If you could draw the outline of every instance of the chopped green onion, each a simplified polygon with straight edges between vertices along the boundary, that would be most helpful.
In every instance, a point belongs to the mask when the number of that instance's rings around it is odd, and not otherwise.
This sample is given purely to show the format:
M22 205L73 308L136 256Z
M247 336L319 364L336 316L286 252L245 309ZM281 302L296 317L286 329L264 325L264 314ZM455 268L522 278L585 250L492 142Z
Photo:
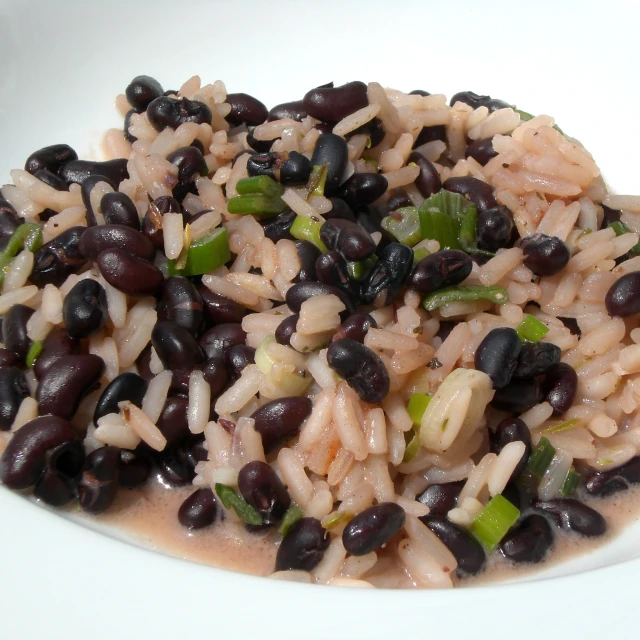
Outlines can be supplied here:
M286 397L302 395L307 389L313 380L312 376L296 371L285 373L278 379L274 379L271 375L272 369L277 361L273 359L269 353L268 347L276 341L274 336L266 336L255 351L255 364L271 383L281 390Z
M581 232L575 240L573 244L576 246L579 240L587 236L593 232L590 228L587 228L581 231Z
M478 248L477 243L476 230L477 212L475 206L471 206L463 213L459 234L459 243L463 251L470 254L481 255L489 258L494 257L494 253Z
M307 189L311 195L323 196L326 183L328 168L328 164L326 163L322 165L314 165L307 185Z
M492 286L488 287L482 286L471 285L469 286L457 286L445 288L427 295L422 302L423 308L428 311L432 311L445 305L453 302L487 300L499 305L504 304L510 299L507 292L503 287Z
M32 368L37 358L43 350L43 341L32 341L30 345L27 353L25 359L25 363L28 368Z
M381 226L393 236L401 243L411 247L418 243L422 238L420 218L417 207L403 207L392 212L382 220Z
M617 237L631 232L631 231L623 222L619 221L615 221L608 226L613 229ZM640 253L640 241L628 251L635 253Z
M407 407L407 411L413 422L414 426L420 427L422 418L425 411L431 400L431 395L420 393L413 393L410 398Z
M555 454L555 449L546 437L542 437L535 448L532 452L527 463L526 471L534 477L540 479L544 475Z
M431 254L429 250L425 247L414 248L414 252L413 263L414 265L423 259Z
M363 280L369 273L377 261L377 257L375 254L366 260L361 262L347 262L347 270L350 278L357 281Z
M321 522L323 527L327 530L333 529L342 524L346 524L356 515L351 512L347 511L337 511L336 513L330 514L324 518L323 518Z
M285 514L278 529L278 530L282 537L285 537L289 530L298 520L302 519L303 515L304 515L303 511L296 503L292 502L289 508Z
M246 214L272 216L283 212L287 206L283 200L279 197L268 197L261 194L250 194L246 195L240 195L229 199L227 206L229 213L245 215Z
M552 434L561 432L573 429L581 424L581 420L578 418L568 420L564 421L558 424L547 428L542 431L542 433L547 434Z
M178 265L182 260L168 260L168 272L170 276L176 275L191 276L206 274L225 264L231 258L228 239L228 233L224 226L216 229L210 234L198 240L190 245L183 268L179 270Z
M464 214L468 208L475 205L462 195L457 193L443 189L424 200L419 210L420 212L431 211L437 211L455 219L461 221Z
M436 211L421 211L419 212L420 222L420 227L422 239L432 239L438 241L441 249L461 249L458 239L459 225L455 219L443 213Z
M23 248L34 253L42 244L42 230L39 224L33 223L24 223L17 228L11 236L4 250L0 252L0 287L3 282L12 260Z
M476 517L471 524L471 529L474 535L478 540L488 551L492 551L499 543L509 530L516 522L520 515L520 511L501 494L496 494Z
M522 341L526 341L534 343L538 342L543 337L548 333L549 329L545 324L530 314L526 314L520 324L516 327L516 331Z
M263 525L263 519L256 509L250 505L237 493L230 487L220 483L215 483L215 491L225 508L229 509L233 508L236 513L245 523L253 525Z
M290 230L291 235L298 240L306 240L310 242L320 249L324 253L328 251L328 249L320 238L320 229L322 225L322 222L305 216L296 216L296 217Z
M562 486L560 492L564 497L568 497L572 495L577 487L580 480L581 476L575 469L576 468L571 467L568 472L566 476Z
M246 195L261 194L270 198L276 198L280 196L284 193L284 187L269 176L265 175L261 175L238 180L236 187L238 195Z
M411 461L417 454L421 445L419 433L419 428L415 427L405 434L406 447L403 456L403 463Z
M187 223L184 228L183 233L183 244L182 248L178 257L172 267L177 271L182 271L185 267L187 262L189 250L191 243L191 228L189 223Z

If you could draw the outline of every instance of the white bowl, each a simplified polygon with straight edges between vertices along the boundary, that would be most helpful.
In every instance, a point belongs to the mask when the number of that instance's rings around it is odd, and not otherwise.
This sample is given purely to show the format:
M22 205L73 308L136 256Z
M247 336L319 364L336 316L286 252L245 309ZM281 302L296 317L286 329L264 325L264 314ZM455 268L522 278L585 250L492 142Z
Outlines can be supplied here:
M236 0L232 2L77 2L23 3L0 0L0 181L8 181L10 168L21 167L33 149L65 141L84 154L97 154L100 132L121 123L112 102L134 75L147 74L174 88L196 72L207 82L222 78L231 92L247 91L270 105L300 97L308 88L328 81L375 80L404 90L419 88L449 94L466 88L509 100L528 112L553 114L564 130L584 142L617 192L639 192L635 151L640 142L635 117L640 96L634 45L639 10L632 2L490 2L336 2L313 3ZM0 638L171 638L190 634L224 638L352 640L403 637L554 637L600 638L631 630L636 616L635 578L640 568L639 524L628 528L623 535L600 549L534 575L522 583L448 591L339 590L270 581L185 562L145 550L73 522L0 487Z

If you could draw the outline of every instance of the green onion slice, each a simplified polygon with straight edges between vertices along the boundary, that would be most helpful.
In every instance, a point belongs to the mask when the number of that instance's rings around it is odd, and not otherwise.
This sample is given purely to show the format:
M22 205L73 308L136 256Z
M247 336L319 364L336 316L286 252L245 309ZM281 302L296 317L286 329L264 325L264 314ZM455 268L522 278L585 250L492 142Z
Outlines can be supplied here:
M314 165L311 172L307 185L307 189L311 195L323 196L326 183L328 168L328 164L326 163L322 165Z
M404 207L392 212L382 220L381 226L401 243L411 247L418 243L422 238L420 218L417 207Z
M236 513L245 523L253 525L263 525L263 519L256 509L250 505L237 493L230 487L220 483L215 483L215 491L225 508L229 509L233 508Z
M236 185L236 190L239 195L244 195L261 194L270 198L275 198L281 196L284 192L284 187L269 176L265 175L260 175L239 180Z
M459 243L463 251L470 254L481 255L490 258L495 256L495 253L478 248L477 243L476 229L477 213L475 205L469 206L462 217L459 234Z
M320 238L320 229L322 225L322 222L305 216L296 216L296 217L290 230L291 235L298 240L306 240L310 242L320 249L321 252L326 253L328 249Z
M522 341L526 341L534 343L538 342L543 337L548 333L549 329L545 324L530 314L525 314L524 318L516 328L518 334Z
M326 530L330 530L335 528L342 524L346 524L353 518L355 514L351 512L347 511L338 511L334 513L329 515L322 519L322 525Z
M414 252L413 263L414 265L423 259L431 254L429 250L425 247L414 248Z
M520 511L510 502L500 494L492 498L489 502L473 521L471 527L471 531L478 540L488 551L492 551L499 543L509 530L516 522L520 515Z
M27 353L25 359L25 363L28 368L32 368L37 358L43 350L43 341L32 341L30 345Z
M289 508L285 514L278 529L278 530L282 537L285 537L289 530L298 520L302 519L303 515L304 515L303 511L296 503L292 502Z
M42 230L39 224L33 223L24 223L17 228L11 236L4 250L0 252L0 287L1 287L12 260L23 248L34 253L42 244Z
M423 415L431 399L431 395L420 393L413 393L410 398L407 406L407 410L415 426L419 427L421 424Z
M177 260L168 260L168 272L170 276L176 275L191 276L206 274L225 264L231 257L229 246L227 228L221 227L216 229L210 234L202 238L191 244L186 255L186 260L182 269L178 268Z
M462 249L458 239L459 225L456 220L438 211L421 211L419 213L421 234L423 239L432 239L438 241L441 249Z
M578 417L573 419L567 420L556 425L547 428L542 431L542 433L547 434L552 434L561 432L573 429L581 424L581 421Z
M487 300L499 305L504 304L510 300L507 292L505 288L494 286L481 286L471 285L469 286L457 286L445 288L427 295L422 302L423 308L428 311L432 311L452 302L467 301Z
M419 427L415 427L405 433L405 438L406 446L402 461L403 463L410 462L417 454L420 449L421 441L420 443Z
M228 211L232 214L270 216L276 215L283 212L288 207L280 197L270 197L260 194L248 194L246 195L239 195L228 200L227 207Z
M544 474L552 460L555 454L555 449L546 437L542 437L535 448L532 452L527 463L526 471L534 477L540 479Z
M560 490L561 495L565 497L571 496L575 491L577 487L580 480L581 476L575 469L576 468L571 467L568 472L566 477Z
M378 260L377 256L375 254L366 260L361 262L347 262L347 270L350 278L357 281L364 280Z

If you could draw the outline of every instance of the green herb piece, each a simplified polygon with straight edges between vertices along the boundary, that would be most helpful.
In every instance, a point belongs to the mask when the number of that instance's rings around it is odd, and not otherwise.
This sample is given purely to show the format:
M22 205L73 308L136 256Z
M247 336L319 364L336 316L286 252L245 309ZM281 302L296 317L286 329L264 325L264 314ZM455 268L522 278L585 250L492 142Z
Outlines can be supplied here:
M177 263L183 261L168 260L168 274L171 276L175 275L194 276L208 273L225 264L231 258L228 239L228 233L225 227L219 227L209 234L191 244L186 255L183 268L179 269Z
M581 421L578 417L573 419L567 420L551 427L549 427L543 430L542 433L547 434L552 434L561 432L573 429L581 424Z
M438 241L441 249L461 249L458 238L459 228L459 224L457 220L443 213L436 211L419 211L420 223L420 227L422 239L432 239Z
M423 308L428 311L432 311L445 305L453 302L487 300L499 305L507 303L509 299L507 291L503 288L495 286L481 286L471 285L469 286L457 286L445 288L427 295L422 302Z
M230 487L220 483L215 483L215 491L225 508L229 509L233 508L236 513L245 523L253 525L259 525L263 524L263 517L237 493Z
M302 519L303 515L304 515L303 511L296 503L292 502L289 508L285 514L278 529L278 530L282 537L285 537L289 530L298 520Z
M463 251L470 254L481 255L490 258L495 256L495 253L478 248L477 243L476 229L477 213L475 205L468 207L462 216L459 233L459 243Z
M25 249L34 252L42 245L42 230L39 224L33 223L24 223L17 228L11 236L4 250L0 252L0 288L2 285L12 260L21 250Z
M28 368L32 368L37 358L43 350L43 341L32 341L30 345L27 353L25 359L25 363Z
M322 525L326 530L330 530L335 528L342 524L346 524L356 515L351 512L347 511L337 511L336 513L330 514L321 520Z
M377 261L377 257L375 254L366 260L361 262L347 262L347 270L350 278L357 281L363 280L369 273Z
M429 250L425 247L414 248L413 264L416 264L423 259L431 254Z
M419 427L421 424L422 418L425 411L431 400L431 395L420 393L413 393L410 398L407 407L407 411L413 422L414 426Z
M307 187L310 195L323 196L326 183L328 168L328 164L314 165L311 172Z
M405 434L405 438L406 446L402 461L405 463L411 461L417 454L421 445L419 433L419 428L415 427Z
M546 437L542 437L535 448L530 455L526 468L527 473L528 473L535 478L541 479L555 455L555 449Z
M322 222L305 216L296 216L291 228L290 232L293 237L299 240L306 240L310 242L320 249L324 253L328 251L328 249L320 238L320 229L322 225Z
M500 494L492 498L489 502L473 521L471 525L471 531L478 540L488 551L492 551L499 543L509 530L516 522L520 515L520 511L510 502Z
M464 214L468 208L475 205L462 195L457 193L443 189L424 200L419 210L420 212L431 211L436 211L461 221Z
M562 486L560 490L561 495L565 497L571 496L575 491L577 487L580 480L581 476L575 469L576 468L571 467L568 472L566 476Z
M520 324L516 327L516 331L522 341L526 341L534 343L538 342L543 337L548 333L549 329L546 325L530 314L526 314Z
M381 227L395 237L397 241L410 247L416 245L422 238L420 216L416 207L403 207L392 212L382 220Z
M229 199L227 206L229 213L245 215L245 214L265 216L272 216L283 212L287 206L283 200L279 197L270 197L260 194L248 194L246 195L240 195Z
M622 222L620 221L615 221L608 226L613 229L617 236L621 236L632 231ZM640 241L628 251L634 253L640 253Z
M269 176L265 175L261 175L238 180L236 187L238 195L244 195L261 194L270 198L276 198L281 196L284 192L284 187Z

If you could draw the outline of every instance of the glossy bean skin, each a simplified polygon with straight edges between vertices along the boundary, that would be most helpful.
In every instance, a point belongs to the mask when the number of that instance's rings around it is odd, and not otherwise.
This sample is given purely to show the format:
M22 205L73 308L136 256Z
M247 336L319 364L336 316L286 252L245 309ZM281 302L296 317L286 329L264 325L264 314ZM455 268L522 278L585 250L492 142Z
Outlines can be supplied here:
M253 150L258 153L264 153L270 151L271 148L275 140L257 140L254 135L254 127L249 127L246 140L248 146Z
M431 293L445 287L454 286L464 281L472 271L473 262L467 253L457 250L443 250L434 253L420 260L413 268L408 283L409 287L424 295Z
M33 309L22 304L18 304L11 307L4 317L3 324L3 334L5 347L15 353L21 362L25 360L31 341L27 334L27 322L34 313Z
M391 212L403 207L413 206L413 202L403 188L399 187L392 190L387 201L387 206Z
M310 176L312 168L310 160L305 156L295 151L291 151L286 161L282 165L280 169L280 183L287 186L302 185L306 184Z
M308 115L323 122L335 124L353 112L368 106L367 87L363 82L356 81L337 87L320 87L313 89L305 94L302 104Z
M364 206L374 202L384 195L388 187L388 181L382 174L374 173L354 173L340 188L339 195L350 207L354 208Z
M34 175L38 170L47 170L55 174L67 163L78 159L78 155L73 148L65 144L57 144L38 149L27 158L24 169Z
M358 312L350 316L342 323L333 336L332 341L336 341L344 338L348 338L363 344L367 331L371 328L377 328L377 323L373 317L366 313Z
M464 91L454 94L450 100L450 106L452 106L459 101L468 105L475 109L481 106L486 106L490 112L513 106L502 100L489 97L491 96L477 94L471 91Z
M376 248L375 242L370 235L361 227L354 223L344 219L337 218L333 218L326 221L320 228L320 238L328 248L336 251L348 261L361 261L365 260L375 252Z
M501 553L508 559L517 563L537 563L542 561L553 544L554 540L552 529L545 517L537 514L531 514L525 518L506 534L499 546Z
M492 158L497 156L498 154L494 149L492 143L493 138L486 138L480 139L471 142L467 145L465 154L467 157L471 157L477 161L480 165L485 166Z
M240 324L227 323L218 325L203 333L199 340L200 345L206 354L208 358L224 358L225 353L232 347L238 345L244 345L247 335Z
M474 365L476 369L485 373L491 378L494 390L505 386L509 383L516 368L521 348L520 338L515 329L504 327L491 330L481 342L476 351Z
M18 216L13 206L5 200L0 197L0 238L9 238L20 225L22 221Z
M514 224L512 215L510 211L507 207L501 205L495 208L487 209L478 214L476 225L476 234L479 248L495 253L498 249L507 247L510 243L511 238L514 230Z
M126 158L122 158L101 162L82 160L73 160L64 165L59 171L58 175L68 184L76 183L81 184L91 176L102 176L115 185L120 185L118 184L129 177Z
M265 175L277 180L280 174L280 168L285 160L284 154L277 152L263 152L265 153L252 154L247 162L247 169L248 175L252 177Z
M458 497L465 483L464 479L463 481L458 481L446 483L441 483L430 485L423 493L416 497L416 500L430 508L429 516L446 516L448 512L456 506Z
M86 338L101 330L105 324L108 316L106 294L104 288L96 281L89 278L78 282L65 297L63 303L63 317L65 326L70 337L78 339Z
M115 191L105 194L101 200L100 205L105 221L106 225L124 225L138 231L140 230L140 223L136 207L131 199L126 194Z
M390 384L389 375L384 364L378 355L362 344L349 338L344 338L330 343L327 352L327 360L330 367L339 375L344 378L351 388L355 390L361 400L374 404L382 401L389 391Z
M22 400L29 395L29 389L24 374L18 367L12 366L0 367L0 431L6 431L10 429L18 412Z
M172 487L180 487L191 483L195 475L194 471L186 462L177 448L166 449L159 453L153 455L156 460L157 470L162 482Z
M0 348L0 369L4 367L9 367L17 365L20 362L16 354L8 349L4 348Z
M96 424L101 417L111 413L119 413L118 402L129 401L137 407L142 407L142 401L147 390L148 383L140 376L132 372L125 372L114 378L103 391L96 406L93 417L94 424Z
M252 96L244 93L227 94L226 102L231 105L231 110L226 119L231 125L238 126L244 124L248 126L255 126L261 124L267 120L268 115L268 111L264 104Z
M278 326L275 331L275 338L278 343L286 346L290 346L290 341L293 334L296 330L296 325L299 318L299 314L294 314L284 319Z
M408 158L408 164L413 163L419 167L420 172L415 182L416 187L422 196L426 198L438 192L442 187L442 183L435 165L423 155L417 151L413 151Z
M40 380L37 388L35 397L38 403L38 410L40 415L51 414L70 420L76 412L79 405L84 396L97 388L105 368L102 358L95 355L78 355L64 356L50 365Z
M389 502L382 502L366 509L355 516L346 526L343 531L342 538L343 544L348 553L355 556L361 556L373 552L391 540L403 527L405 520L405 514L404 509L395 503Z
M475 204L479 214L487 209L498 207L498 204L493 194L494 190L488 183L473 177L453 177L447 179L443 184L443 188L462 195Z
M237 378L239 377L246 366L255 363L255 348L242 344L233 346L226 351L224 360L231 375Z
M575 532L587 537L595 537L603 535L607 529L606 521L600 513L573 498L559 498L546 501L534 501L533 508L550 516L557 525L571 532Z
M346 141L342 138L332 133L325 133L320 135L314 149L311 160L312 166L327 164L327 173L324 192L324 195L328 197L335 195L338 190L348 163L348 149Z
M282 519L290 505L291 501L288 491L272 467L263 461L252 461L242 467L238 476L238 487L245 500L260 513L263 519L263 524L267 526L277 525Z
M309 115L304 108L302 99L301 100L278 104L269 110L267 121L271 121L289 118L299 122Z
M63 232L37 250L34 254L34 266L30 278L31 282L42 289L47 283L59 287L65 281L68 276L78 271L87 263L80 250L80 240L87 227L76 226Z
M92 174L85 178L81 185L81 193L82 201L86 209L87 227L92 227L98 224L98 218L94 209L91 194L94 188L101 183L107 184L114 192L118 189L116 184L105 176Z
M324 215L326 220L334 218L341 218L356 223L356 217L351 209L343 199L336 197L329 198L332 205L332 209Z
M66 182L54 173L47 169L40 169L34 173L34 176L44 183L58 191L69 191L69 186ZM42 216L40 218L42 221Z
M211 489L207 487L198 489L191 494L181 505L178 512L178 520L182 526L190 530L197 530L211 525L215 522L217 511L217 501Z
M474 575L480 572L485 567L486 556L481 544L464 529L450 521L445 517L430 514L419 518L423 524L431 530L451 552L457 560L458 566L457 573L464 575Z
M594 471L586 477L583 483L584 490L590 495L601 497L606 497L621 491L627 490L630 486L640 483L640 456L636 456L623 465L614 469L603 471Z
M188 409L188 399L180 397L170 397L166 401L159 419L157 423L158 428L167 440L166 449L174 448L190 435L187 413Z
M251 416L255 421L255 429L261 436L265 453L269 453L282 441L295 435L299 430L302 424L311 413L312 405L311 400L305 397L294 396L281 398L268 402L255 411Z
M387 305L393 302L409 279L413 266L413 250L402 243L391 242L378 253L378 260L373 266L362 285L360 295L362 302L366 304L371 304L381 296L384 296L384 304Z
M306 240L296 240L295 244L301 266L300 270L294 279L294 282L312 282L318 280L316 268L317 262L321 255L320 250L312 243Z
M552 276L560 272L567 264L570 258L570 251L567 245L559 238L536 233L522 240L520 246L523 251L523 260L525 265L535 274L541 276Z
M329 535L316 518L306 517L296 522L289 530L283 539L277 552L275 567L276 571L298 570L311 571L322 559L330 543Z
M47 415L35 419L22 426L12 437L0 459L0 479L8 488L18 490L25 489L33 485L41 475L45 467L48 453L55 448L73 441L75 437L75 431L69 422L57 416Z
M605 303L608 313L613 316L626 317L640 312L640 272L631 272L620 277L609 289L605 297Z
M516 417L512 418L504 418L497 426L495 432L490 434L490 450L494 453L499 454L506 445L512 442L517 441L523 442L525 446L525 450L520 460L516 466L511 476L510 481L514 481L521 475L525 468L532 449L532 443L530 431L526 424L519 418Z
M281 239L293 239L290 232L291 227L297 216L292 210L286 210L283 212L275 216L266 219L260 222L266 237L276 243Z
M134 454L132 451L120 450L120 460L118 478L119 487L126 489L133 489L145 484L151 474L152 464L151 458L145 455Z
M236 323L240 323L247 312L246 308L239 303L222 295L213 292L203 285L198 285L197 290L201 297L203 304L203 309L205 321L210 324Z
M447 137L446 129L444 125L434 125L436 126L423 127L412 147L415 149L429 142L437 140L446 141Z
M554 367L560 362L561 354L561 350L556 344L542 342L532 343L527 343L523 344L518 358L518 363L513 375L515 378L529 378L548 373Z
M336 251L328 251L319 256L316 262L315 269L318 282L343 289L351 295L356 294L354 283L350 280L346 262L342 256Z
M316 282L302 282L295 284L289 288L285 296L285 300L290 309L295 313L299 313L303 302L312 297L320 295L336 295L345 305L347 314L350 315L355 312L352 301L344 291L332 286Z
M125 90L125 95L130 105L138 112L143 112L154 99L163 95L164 90L157 80L149 76L141 75L134 78Z
M110 507L118 490L120 459L120 452L117 447L105 446L90 453L86 458L85 467L79 482L78 493L79 503L83 510L92 513L101 513Z
M204 320L204 315L202 298L193 283L184 277L172 276L164 281L162 289L162 298L166 305L167 319L188 330L192 335L197 336Z
M193 146L188 146L177 149L166 156L167 161L178 167L178 180L183 181L190 182L201 176L206 176L208 172L208 168L204 156L200 150Z
M123 125L123 134L125 139L131 144L137 141L137 137L133 136L129 131L131 124L132 115L137 113L136 109L131 108L125 115Z
M81 344L78 340L70 337L65 329L61 328L52 330L43 341L43 349L34 364L33 370L37 378L40 379L48 368L57 360L62 357L68 355L76 355L80 353Z
M578 377L573 367L565 363L560 362L547 374L542 385L542 391L544 395L544 400L548 402L553 408L553 416L563 415L571 406L577 391L578 381Z
M84 446L77 440L72 442L61 445L53 450L48 455L44 471L35 485L33 495L49 505L58 507L66 504L76 497L77 489L76 485L78 477L82 470L85 457Z
M218 358L211 358L206 360L201 369L204 377L208 384L209 384L212 398L215 398L224 388L229 380L229 377L227 369L223 360ZM236 347L231 348L228 353Z
M542 401L543 395L539 384L536 379L517 379L513 378L506 386L496 390L493 400L491 401L491 405L497 409L511 413L521 414Z
M170 321L159 321L154 327L151 340L153 347L166 370L186 370L191 371L205 360L205 354L195 338L187 329Z
M201 102L184 98L179 99L166 96L160 96L152 101L148 106L146 112L150 123L157 131L161 131L168 126L175 129L182 124L189 122L194 122L197 124L211 124L212 114L208 106Z
M102 251L98 256L96 262L102 275L110 285L130 296L141 296L152 295L158 291L162 286L164 278L161 271L152 263L133 255L122 249L113 248Z
M155 249L151 241L142 233L124 225L116 224L106 224L88 228L80 239L80 250L86 259L95 262L102 251L118 248L143 260L152 261L155 256Z

